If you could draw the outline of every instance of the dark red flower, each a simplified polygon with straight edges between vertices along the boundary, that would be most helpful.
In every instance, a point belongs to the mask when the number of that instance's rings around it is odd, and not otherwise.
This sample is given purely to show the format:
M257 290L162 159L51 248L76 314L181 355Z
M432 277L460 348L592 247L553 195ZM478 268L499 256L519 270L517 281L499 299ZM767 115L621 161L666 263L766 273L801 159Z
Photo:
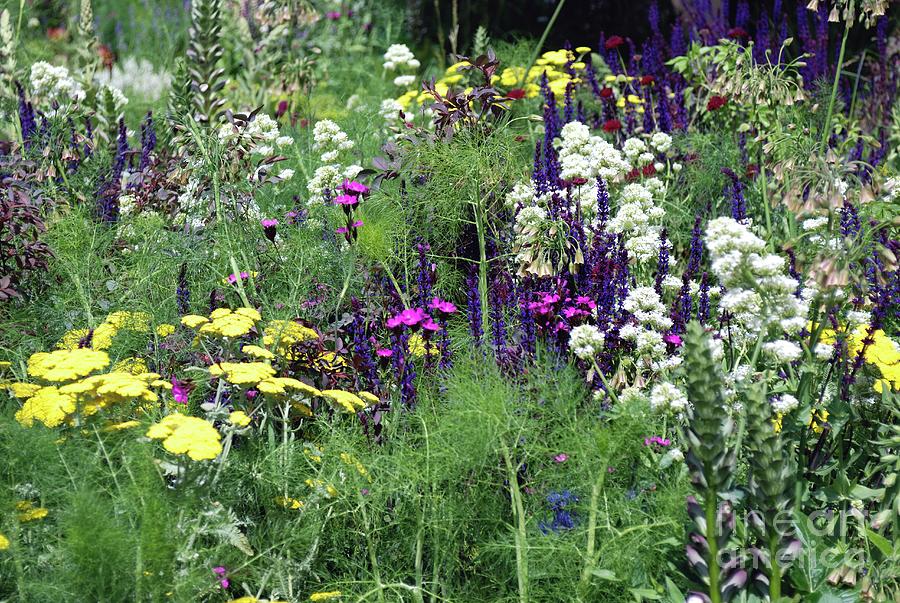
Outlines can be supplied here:
M604 87L600 92L600 97L604 99L610 99L614 97L614 93L613 89L608 87Z
M615 35L607 39L605 43L605 48L608 50L615 49L624 44L625 40L621 36Z
M616 119L610 119L605 122L602 127L604 131L611 133L621 130L622 126L621 122Z
M748 32L744 29L740 27L735 27L728 30L727 35L729 38L736 39L747 39L749 36Z
M587 183L587 179L585 178L578 177L571 179L570 183L574 186L580 186Z
M727 104L727 100L725 97L714 95L708 100L707 107L707 111L715 111L721 108Z
M656 173L656 169L653 163L650 163L642 168L642 172L643 176L647 177L652 176Z
M516 100L525 98L526 94L525 90L521 88L516 88L511 90L507 93L507 97L511 99L516 99Z
M281 118L287 111L289 106L287 100L281 100L278 104L276 110L276 118Z
M634 168L629 172L625 175L625 180L628 181L632 181L637 179L640 175L640 171L638 168Z
M644 86L648 86L654 83L655 80L653 76L649 75L644 75L646 76L641 77L639 81L640 85Z
M746 174L747 178L751 180L755 178L759 173L759 166L756 164L748 164L746 168Z

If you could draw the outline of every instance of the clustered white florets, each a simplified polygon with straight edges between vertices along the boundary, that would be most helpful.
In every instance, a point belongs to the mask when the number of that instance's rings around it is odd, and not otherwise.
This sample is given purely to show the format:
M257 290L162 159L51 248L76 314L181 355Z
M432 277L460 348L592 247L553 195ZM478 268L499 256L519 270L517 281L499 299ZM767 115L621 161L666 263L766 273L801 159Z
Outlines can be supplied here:
M406 69L415 70L421 66L419 61L405 44L392 44L383 55L384 61L383 65L384 69L390 71Z
M689 404L687 396L676 386L669 382L663 381L654 385L650 393L650 401L651 409L658 412L670 411L678 413L686 410Z
M602 349L604 341L604 336L595 325L578 325L572 329L570 333L569 345L576 357L585 360L590 360L594 358L598 352Z
M794 410L799 406L799 402L797 398L790 394L785 393L772 399L771 401L772 409L775 413L782 414L786 414Z
M277 149L292 145L294 141L292 137L281 135L278 123L268 115L264 113L259 113L251 121L241 128L226 122L219 126L218 133L219 141L225 146L232 149L239 149L243 152L249 152L251 155L265 157L271 156ZM277 175L279 179L286 180L293 176L293 170L283 169ZM263 165L260 169L264 170L269 166Z
M726 290L720 302L720 307L733 314L736 322L750 333L755 334L775 324L790 335L799 332L807 324L808 298L795 296L799 283L785 273L785 260L780 256L765 253L765 242L750 231L750 227L726 216L710 221L706 233L706 244L711 254L712 270Z
M763 345L763 350L779 363L786 363L798 360L802 354L802 348L798 345L792 342L785 340L775 340L777 341L768 342Z
M81 84L74 79L67 68L60 66L55 66L43 61L39 61L31 65L30 80L31 91L49 107L55 102L61 106L65 106L82 101L86 98L86 93Z
M610 182L630 170L630 165L623 159L620 151L600 137L591 135L588 126L580 122L574 121L563 126L560 139L556 142L558 150L561 170L561 177L565 180L571 180L577 178L593 180L599 176Z
M623 326L619 332L620 337L635 344L635 355L645 367L655 370L671 368L681 363L680 356L667 357L667 349L662 334L671 328L673 323L667 314L666 307L653 287L636 287L630 291L623 305L624 309L633 315L637 323Z
M660 243L660 230L659 221L666 213L661 207L654 205L653 194L649 188L639 183L633 183L625 186L620 194L620 204L618 212L610 221L608 227L610 231L624 234L626 238L624 245L630 256L640 262L644 262L657 257ZM653 181L660 182L656 179L648 179L648 185Z
M96 75L95 80L99 83L108 85L127 92L131 95L150 101L158 101L171 85L172 77L169 73L162 69L157 71L153 64L145 59L138 60L133 57L128 57L121 61L116 63L111 70L103 70Z
M338 160L341 152L351 149L356 145L341 128L334 122L330 120L321 120L315 124L313 131L314 142L313 147L322 152L320 158L324 165L317 168L307 184L307 189L310 194L309 204L322 203L346 179L353 179L363 170L359 165L342 166Z

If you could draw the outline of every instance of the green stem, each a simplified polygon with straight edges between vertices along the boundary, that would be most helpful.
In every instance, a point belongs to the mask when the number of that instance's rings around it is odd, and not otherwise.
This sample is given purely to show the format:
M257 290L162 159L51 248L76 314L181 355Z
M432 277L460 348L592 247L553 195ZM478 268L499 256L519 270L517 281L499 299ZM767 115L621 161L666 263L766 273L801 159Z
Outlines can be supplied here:
M370 592L378 592L378 599L381 603L385 603L384 590L385 586L382 580L376 554L374 545L372 541L372 530L366 510L366 502L363 498L361 493L358 493L361 514L363 519L365 529L367 550L372 568L373 575L378 586Z
M475 209L475 217L479 248L479 295L481 308L482 332L487 333L489 329L488 321L489 317L488 292L488 263L486 253L486 239L485 235L486 219L483 197L479 196Z
M520 83L524 84L527 80L528 74L534 65L546 39L565 3L565 0L560 0L557 5L556 8L542 34L529 60L529 62L524 72Z
M769 578L770 582L770 598L773 603L777 603L781 597L781 571L778 560L778 536L773 534L769 539L770 574Z
M832 116L841 74L850 27L849 23L845 21L843 34L831 93L828 104L826 119L823 125L822 139L821 142L823 148L827 148L832 129Z
M526 529L525 513L517 480L517 468L513 466L511 456L505 442L501 448L506 467L513 512L517 524L515 540L517 576L519 593L519 603L528 603L528 571Z
M717 499L715 491L707 491L705 496L706 536L709 548L708 568L709 572L709 592L711 603L722 603L720 589L720 569L718 563L718 544L716 531L717 527Z
M765 215L768 245L770 250L774 250L774 239L772 230L771 205L768 196L768 187L766 169L764 162L764 155L762 149L760 149L759 164L759 173L761 181L763 206Z
M608 467L605 462L600 464L601 470L593 487L591 493L585 561L578 590L578 602L585 601L590 581L591 572L594 565L594 553L596 546L596 533L599 501L604 485L606 476L608 472Z

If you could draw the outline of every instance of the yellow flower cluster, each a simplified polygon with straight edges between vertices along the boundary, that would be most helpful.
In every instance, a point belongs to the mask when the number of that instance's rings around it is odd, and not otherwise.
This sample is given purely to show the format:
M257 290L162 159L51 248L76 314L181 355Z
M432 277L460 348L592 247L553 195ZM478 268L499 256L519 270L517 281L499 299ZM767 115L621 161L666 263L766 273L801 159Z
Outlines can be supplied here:
M427 346L423 337L418 333L413 333L408 340L408 344L409 352L415 357L420 358L426 355L433 356L439 353L437 346L432 343Z
M255 308L242 307L233 310L226 308L218 308L211 313L209 318L197 315L187 315L182 318L181 323L190 328L199 328L198 333L214 337L233 338L244 336L261 320L261 316Z
M569 83L578 84L582 79L573 76L563 68L567 63L574 71L583 71L587 64L579 58L591 52L589 47L578 47L573 51L562 49L545 52L526 73L525 66L515 66L507 67L492 77L491 84L500 86L507 89L522 88L527 98L535 98L540 92L539 82L542 76L546 72L549 87L561 104L564 100L566 89ZM443 77L435 81L435 90L442 95L446 95L451 86L458 84L463 80L463 74L458 71L459 67L467 65L467 62L459 62L447 67ZM413 102L421 105L434 99L429 93L412 88L395 100L407 111ZM466 93L472 88L465 88Z
M263 362L221 362L209 367L210 374L215 377L220 377L230 383L241 386L251 386L275 376L275 371L271 365Z
M139 359L130 359L116 365L110 373L90 374L109 366L109 357L106 352L87 348L34 353L27 362L28 374L49 384L44 385L35 383L12 383L8 387L12 395L24 401L21 409L16 412L16 420L24 426L32 426L35 420L52 428L72 419L76 413L89 417L108 405L129 401L156 402L159 396L150 388L170 386L167 382L160 380L158 374L147 372L145 363Z
M0 551L7 550L10 546L10 542L8 538L0 532Z
M361 392L357 395L343 390L322 390L321 396L329 399L339 408L351 413L354 413L365 408L370 403L375 403L379 401L378 397L368 392Z
M307 479L305 481L306 485L313 489L320 490L321 492L329 497L335 497L339 494L337 490L332 484L327 484L323 481L318 479Z
M23 523L40 520L46 517L49 513L48 509L41 507L35 507L31 501L24 500L18 502L16 505L16 509L18 513L17 517L20 522Z
M229 421L234 425L238 427L245 427L251 423L251 419L245 412L241 411L232 411L229 416Z
M89 347L95 350L107 350L112 346L113 338L121 331L132 331L144 333L149 332L151 316L145 312L116 311L108 315L103 322L93 330ZM56 347L61 350L70 350L77 349L82 341L90 334L90 329L74 329L65 333Z
M253 596L244 596L239 598L230 600L228 603L288 603L284 601L271 600L265 599L259 599Z
M370 476L364 465L359 460L347 453L340 453L339 458L346 465L352 467L362 476L368 478L370 482L372 481Z
M289 497L279 496L274 498L274 502L281 507L288 510L298 510L304 507L304 503L297 499Z
M342 591L324 591L322 592L317 592L310 595L309 600L314 602L327 601L338 599L342 596Z
M319 337L316 331L293 321L281 320L271 320L263 331L263 344L280 357L290 360L297 360L300 358L292 348L298 343L317 340Z
M875 381L873 388L880 394L886 386L890 390L900 390L900 347L879 328L872 334L872 343L865 347L864 358L866 363L878 369L882 378ZM853 358L863 350L863 343L868 331L868 327L860 326L848 337L847 344L848 351ZM833 329L824 329L821 335L820 342L826 344L833 344L837 338Z
M206 420L196 417L175 413L165 417L158 423L151 426L146 433L147 438L161 440L164 448L174 454L185 454L192 459L197 461L214 459L221 453L222 449L219 432Z

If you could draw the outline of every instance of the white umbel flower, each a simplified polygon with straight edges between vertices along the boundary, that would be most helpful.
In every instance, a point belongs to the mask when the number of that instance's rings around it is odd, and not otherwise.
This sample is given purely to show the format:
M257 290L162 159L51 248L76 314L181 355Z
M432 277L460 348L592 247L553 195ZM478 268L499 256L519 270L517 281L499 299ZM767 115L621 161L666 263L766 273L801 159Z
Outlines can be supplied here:
M602 349L604 341L604 337L597 327L590 325L580 325L573 328L570 334L569 345L573 352L578 358L588 361L594 358L598 352Z

